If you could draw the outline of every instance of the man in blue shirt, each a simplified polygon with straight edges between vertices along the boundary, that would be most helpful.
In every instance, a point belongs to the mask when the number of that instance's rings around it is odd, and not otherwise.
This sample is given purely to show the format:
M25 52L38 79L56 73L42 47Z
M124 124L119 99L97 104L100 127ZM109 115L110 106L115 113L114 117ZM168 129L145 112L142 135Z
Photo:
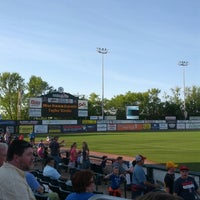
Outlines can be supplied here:
M133 171L132 182L132 199L135 199L136 197L144 195L146 192L148 187L154 188L161 187L157 184L152 184L151 182L147 181L144 169L143 168L144 160L147 158L141 155L136 155L135 159L136 163L136 164Z

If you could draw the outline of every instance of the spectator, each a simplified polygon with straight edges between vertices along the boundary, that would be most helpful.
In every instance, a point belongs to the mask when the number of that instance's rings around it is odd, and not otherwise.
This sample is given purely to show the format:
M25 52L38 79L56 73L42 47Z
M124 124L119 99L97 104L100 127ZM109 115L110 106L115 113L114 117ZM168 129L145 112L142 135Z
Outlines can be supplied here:
M37 146L38 148L43 147L45 147L45 145L43 141L43 139L41 139Z
M8 147L9 146L5 143L0 143L0 168L6 160L7 153Z
M45 146L41 146L37 148L37 154L39 157L40 158L44 159L45 157Z
M37 180L33 174L27 171L25 174L26 180L28 184L32 190L33 192L37 192L41 194L44 193L44 187L41 185L40 184Z
M102 156L102 160L100 165L100 167L101 165L103 172L106 167L107 159L109 157L105 156Z
M113 168L118 167L119 169L119 174L125 174L127 169L127 166L124 165L124 162L123 157L119 156L119 158L118 156L116 160L112 165Z
M82 164L83 157L82 156L82 152L83 151L79 150L77 156L77 168L80 169Z
M142 196L148 191L149 191L149 188L154 188L161 187L157 184L154 184L148 181L147 181L145 173L143 168L144 160L147 158L141 155L136 155L135 159L136 163L136 164L133 171L132 180L132 199L136 199L137 197Z
M4 141L9 145L11 143L12 139L11 133L10 133L8 128L6 128L6 133L4 135Z
M82 144L82 155L83 157L82 164L81 168L84 169L90 169L90 164L89 153L90 155L89 148L87 142L84 141Z
M57 193L50 191L49 187L47 192L46 190L45 192L45 186L43 185L40 184L34 176L33 174L27 171L25 177L26 175L26 180L28 184L32 190L32 191L43 195L48 197L49 200L59 200L59 197ZM47 185L46 185L47 188L49 186Z
M49 143L50 153L50 155L54 158L55 162L55 167L57 170L60 162L61 162L60 153L60 148L62 143L64 143L64 140L59 143L58 141L59 137L57 136L53 137L55 138Z
M181 197L175 196L172 195L163 191L157 191L155 192L150 192L146 194L145 195L138 198L137 200L183 200Z
M199 194L200 194L200 189L197 184L194 178L188 175L189 173L189 168L187 166L182 165L179 169L180 169L180 174L181 176L177 179L175 180L174 185L174 195L180 196L181 197L185 200L195 200L196 192Z
M169 161L166 163L166 167L168 171L167 172L165 175L164 180L165 187L165 191L168 193L173 194L173 190L175 177L175 173L174 173L176 168L177 168L178 165L171 161Z
M21 134L20 133L19 140L24 140L24 136L25 135Z
M95 186L93 176L93 172L90 170L81 170L77 172L76 172L72 178L72 184L74 191L74 192L68 195L66 199L67 200L87 200L92 196L96 194L93 194L93 192L95 190Z
M33 146L35 143L35 139L36 135L34 131L32 131L29 135L30 142Z
M109 195L114 196L121 197L122 193L120 189L121 182L122 184L124 180L125 182L125 176L123 174L119 174L119 169L118 167L114 167L113 170L113 172L109 174L104 177L105 179L109 179L110 181L110 185L108 189Z
M70 155L69 158L70 156L69 167L73 168L77 166L77 148L76 150L77 146L76 142L74 142L71 146L70 153L69 151Z
M33 165L34 158L33 155L33 150L31 144L23 140L14 140L10 145L8 148L7 157L7 162L4 162L3 166L0 169L0 199L5 200L35 200L34 194L33 193L31 189L27 183L25 177L25 171L29 170Z
M57 179L66 180L66 178L62 176L61 175L57 170L57 169L54 168L55 162L54 158L52 157L48 157L45 162L45 166L43 170L43 176L46 176L51 178L52 179L59 180Z

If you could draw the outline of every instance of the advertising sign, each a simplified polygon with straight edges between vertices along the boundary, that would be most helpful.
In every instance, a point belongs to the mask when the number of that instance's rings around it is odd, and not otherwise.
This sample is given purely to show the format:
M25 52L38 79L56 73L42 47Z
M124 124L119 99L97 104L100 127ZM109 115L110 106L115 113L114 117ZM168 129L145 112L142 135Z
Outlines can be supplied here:
M70 94L66 93L53 92L55 93L51 93L42 96L42 117L77 117L78 115L78 97L76 97Z
M126 119L139 119L139 106L126 106Z

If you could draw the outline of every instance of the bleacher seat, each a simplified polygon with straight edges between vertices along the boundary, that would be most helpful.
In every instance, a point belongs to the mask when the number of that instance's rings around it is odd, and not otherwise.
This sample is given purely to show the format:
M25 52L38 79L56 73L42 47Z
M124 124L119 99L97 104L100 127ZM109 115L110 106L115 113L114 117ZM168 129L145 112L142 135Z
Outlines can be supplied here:
M34 195L36 199L37 200L47 200L48 198L48 197L38 193L34 193Z
M61 188L59 188L59 194L58 192L60 200L65 200L67 196L71 193L71 191L65 190Z
M59 195L59 185L58 184L54 184L50 182L49 183L49 188L54 192L58 193Z

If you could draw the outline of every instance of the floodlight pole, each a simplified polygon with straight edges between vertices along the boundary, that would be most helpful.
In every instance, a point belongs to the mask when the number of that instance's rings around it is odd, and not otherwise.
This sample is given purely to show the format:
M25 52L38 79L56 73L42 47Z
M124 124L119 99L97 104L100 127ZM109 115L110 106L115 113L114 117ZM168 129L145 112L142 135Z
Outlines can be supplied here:
M97 48L97 50L96 48L97 52L102 54L102 102L101 106L102 110L102 119L104 119L104 54L107 54L108 53L108 49L104 48Z
M187 118L186 103L185 101L186 99L185 82L185 67L188 66L189 62L188 64L188 61L181 61L177 64L183 68L183 90L184 98L184 102L183 107L184 105L183 109L184 107L184 117L186 121Z

